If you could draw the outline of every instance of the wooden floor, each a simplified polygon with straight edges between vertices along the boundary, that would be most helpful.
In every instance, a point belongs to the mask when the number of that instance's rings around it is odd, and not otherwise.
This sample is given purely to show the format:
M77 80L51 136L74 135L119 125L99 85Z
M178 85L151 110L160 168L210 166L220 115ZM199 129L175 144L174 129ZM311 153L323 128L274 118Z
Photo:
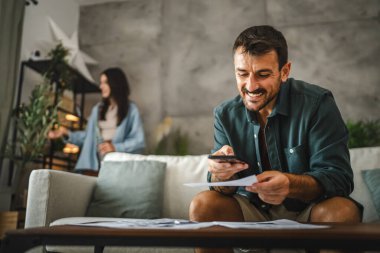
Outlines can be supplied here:
M24 228L25 212L26 211L2 211L4 212L0 212L0 239L3 239L4 235L6 231L15 229L20 228Z

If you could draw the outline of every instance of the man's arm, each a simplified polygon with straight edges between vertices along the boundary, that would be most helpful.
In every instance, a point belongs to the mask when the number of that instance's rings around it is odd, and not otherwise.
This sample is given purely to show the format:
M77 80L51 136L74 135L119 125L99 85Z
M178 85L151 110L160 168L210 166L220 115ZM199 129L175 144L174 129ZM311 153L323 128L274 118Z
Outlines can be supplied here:
M207 178L208 182L218 182L230 180L238 179L237 173L243 169L248 168L248 164L236 164L236 166L230 163L220 163L209 159L208 174ZM222 114L219 110L219 108L214 108L214 148L212 151L213 155L234 155L234 152L229 142L226 131L223 125L222 120L220 115ZM227 195L231 195L235 193L238 187L232 187L210 187L210 190L214 190Z
M291 198L299 199L303 201L308 202L316 199L320 197L323 193L323 188L316 179L311 176L307 175L297 175L293 174L285 173L285 176L287 176L289 180L289 190L288 197Z
M304 174L314 178L322 185L324 198L328 198L336 196L347 196L353 191L353 174L350 162L349 152L347 144L348 142L348 131L342 118L335 102L331 94L327 94L323 97L311 123L311 127L309 131L308 148L310 156L310 170Z
M299 175L284 173L277 171L265 171L257 176L258 183L255 184L246 188L246 190L257 193L261 200L267 203L277 205L281 204L286 198L292 198L301 200L307 202L311 201L320 197L323 193L323 189L319 183L312 176L304 175Z
M248 164L244 163L236 163L220 162L210 159L209 160L209 165L208 169L209 173L208 177L209 181L214 182L228 181L229 180L237 179L238 177L236 173L240 172L240 171L248 168ZM222 187L211 187L211 189L222 193L227 195L231 195L235 193L238 187L230 186L224 186ZM216 151L213 155L234 155L233 148L225 144L220 150Z
M219 192L225 195L232 195L236 192L238 187L236 186L212 186L211 189ZM226 180L221 180L217 178L214 174L211 174L211 182L219 182L224 181ZM231 179L230 180L238 179L237 174L233 175Z

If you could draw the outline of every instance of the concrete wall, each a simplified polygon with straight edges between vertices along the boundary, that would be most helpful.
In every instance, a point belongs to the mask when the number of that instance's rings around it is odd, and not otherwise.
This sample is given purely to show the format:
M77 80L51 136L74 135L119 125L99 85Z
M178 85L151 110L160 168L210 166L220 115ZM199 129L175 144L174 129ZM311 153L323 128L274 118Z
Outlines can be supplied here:
M208 153L213 144L213 129L212 109L220 102L237 94L233 70L231 48L236 37L242 30L252 25L271 24L283 32L288 41L290 58L293 64L291 76L300 79L317 84L332 90L345 120L374 119L379 117L380 71L380 1L376 0L186 0L128 0L120 2L81 6L80 11L79 31L81 48L100 62L99 66L91 69L93 76L97 77L100 71L111 66L118 66L124 69L128 75L132 86L132 98L138 105L142 114L149 143L150 149L154 146L154 132L159 122L166 116L174 117L174 125L191 137L190 150L191 154Z
M23 29L22 50L22 59L28 59L31 53L35 50L44 50L44 42L48 41L53 42L53 36L47 18L51 17L64 32L69 36L76 30L78 29L79 15L79 4L74 0L67 0L63 1L57 0L38 0L38 5L31 4L25 8L25 12Z
M57 25L69 36L76 30L78 29L79 17L79 4L74 0L68 0L64 1L56 0L39 0L37 5L31 4L25 8L25 12L23 28L23 34L21 46L21 60L28 60L36 50L40 51L42 58L46 58L48 53L54 45L53 41L55 41L48 21L48 17L52 18ZM40 75L29 69L25 69L24 84L23 82L21 102L27 103L32 90L36 84L41 83L42 79Z

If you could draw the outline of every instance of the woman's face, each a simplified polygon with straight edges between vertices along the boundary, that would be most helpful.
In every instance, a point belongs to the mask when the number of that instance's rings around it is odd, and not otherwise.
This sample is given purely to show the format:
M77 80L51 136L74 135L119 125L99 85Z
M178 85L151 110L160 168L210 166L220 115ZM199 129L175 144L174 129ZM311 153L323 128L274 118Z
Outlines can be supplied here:
M101 94L103 98L109 98L111 94L111 89L108 83L108 80L106 75L104 74L103 73L100 77L100 84Z

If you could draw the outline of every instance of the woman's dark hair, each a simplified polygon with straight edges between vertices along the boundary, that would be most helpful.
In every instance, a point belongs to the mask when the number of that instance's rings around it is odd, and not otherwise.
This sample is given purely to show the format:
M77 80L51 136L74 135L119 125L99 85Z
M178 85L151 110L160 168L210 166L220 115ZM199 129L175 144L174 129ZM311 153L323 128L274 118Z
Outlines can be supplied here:
M233 54L239 47L243 47L243 52L246 53L247 52L251 55L255 55L259 56L267 53L274 49L277 53L279 66L279 71L287 63L288 59L288 49L286 40L281 32L268 25L261 26L254 26L246 29L239 35L235 41L233 48Z
M107 78L110 89L110 96L107 98L103 98L100 108L99 114L100 116L100 120L105 120L105 116L107 111L110 104L110 98L113 98L117 105L117 124L118 126L126 116L128 112L129 106L130 100L129 102L130 89L128 80L126 76L123 71L119 68L109 68L102 72Z

